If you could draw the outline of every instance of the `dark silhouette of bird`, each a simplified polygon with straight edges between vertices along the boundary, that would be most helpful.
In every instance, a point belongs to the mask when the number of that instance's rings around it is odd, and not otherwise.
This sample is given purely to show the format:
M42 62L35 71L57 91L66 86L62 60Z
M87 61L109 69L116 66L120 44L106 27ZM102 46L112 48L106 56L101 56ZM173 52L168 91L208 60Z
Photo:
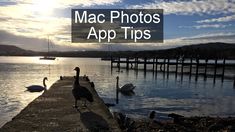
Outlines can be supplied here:
M88 76L86 74L85 76L84 74L83 79L89 82L90 80Z
M152 121L155 117L156 112L155 111L151 111L150 115L149 113L149 117Z
M39 85L33 85L25 87L27 88L27 91L32 92L40 92L46 90L47 90L46 82L44 81L48 80L47 77L44 77L43 80L43 86Z
M90 82L91 87L94 88L95 87L94 82Z
M91 93L87 88L80 85L79 80L80 69L81 68L77 67L73 70L76 70L76 75L72 91L72 93L75 99L75 108L78 108L77 104L77 100L84 100L84 106L86 106L86 100L90 101L88 102L92 102L94 101L93 97Z
M178 114L172 113L167 115L169 116L167 117L170 117L174 119L174 123L180 123L181 121L184 117L184 116Z
M126 95L130 95L130 96L134 94L134 91L132 90L134 90L136 86L135 87L132 83L128 83L124 85L121 87L119 87L119 76L116 77L117 80L116 85L116 89L122 93L122 94Z
M160 122L156 120L154 120L156 116L156 112L155 111L151 111L149 115L150 122L149 123L149 127L153 127L157 125L160 126L158 125L162 126L163 125L162 122Z

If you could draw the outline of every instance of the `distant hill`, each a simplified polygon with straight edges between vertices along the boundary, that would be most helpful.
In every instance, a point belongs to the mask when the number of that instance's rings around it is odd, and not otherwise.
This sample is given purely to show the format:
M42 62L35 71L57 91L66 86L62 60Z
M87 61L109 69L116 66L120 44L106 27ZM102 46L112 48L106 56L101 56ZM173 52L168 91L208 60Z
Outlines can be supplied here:
M219 43L212 43L200 44L190 45L179 47L168 49L161 50L141 51L114 51L110 52L104 51L78 51L58 52L60 51L54 52L50 52L50 55L54 56L63 57L110 57L110 53L113 56L128 57L126 56L133 57L137 57L135 56L142 57L150 57L171 58L175 58L180 56L189 57L211 58L220 58L235 59L235 44ZM46 52L39 52L26 50L19 48L15 46L7 45L0 45L0 55L7 55L32 56L39 55L43 56L49 54Z
M4 55L8 56L9 55L33 55L34 52L33 51L25 50L15 46L11 45L0 45L0 55L4 56Z
M235 58L235 44L231 44L216 42L218 43L211 43L201 44L186 46L181 47L171 50L175 50L182 53L187 57L193 56L197 56L203 58L225 58Z
M210 43L200 44L190 45L174 48L162 50L156 50L145 52L146 51L141 51L136 55L147 56L153 56L174 58L178 56L190 57L209 58L222 58L235 59L235 44L222 43L218 42L216 43Z
M189 45L180 47L178 48L193 49L197 49L212 50L224 50L228 49L235 48L235 44L231 44L218 42L216 43L208 43L193 45Z

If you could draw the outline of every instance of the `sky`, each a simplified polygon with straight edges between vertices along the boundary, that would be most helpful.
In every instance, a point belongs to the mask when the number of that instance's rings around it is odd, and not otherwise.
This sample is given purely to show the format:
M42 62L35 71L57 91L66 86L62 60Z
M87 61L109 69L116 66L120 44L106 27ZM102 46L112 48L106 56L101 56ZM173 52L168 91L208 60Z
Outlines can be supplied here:
M185 45L213 42L218 42L235 43L235 0L157 0L0 0L0 44L10 45L14 45L25 49L37 51L47 51L47 45L48 35L51 42L53 50L62 51L107 50L154 50L170 48ZM141 43L123 44L108 44L110 45L99 43L95 44L83 43L71 43L71 9L81 9L79 8L90 9L164 9L164 43L159 43L145 44Z

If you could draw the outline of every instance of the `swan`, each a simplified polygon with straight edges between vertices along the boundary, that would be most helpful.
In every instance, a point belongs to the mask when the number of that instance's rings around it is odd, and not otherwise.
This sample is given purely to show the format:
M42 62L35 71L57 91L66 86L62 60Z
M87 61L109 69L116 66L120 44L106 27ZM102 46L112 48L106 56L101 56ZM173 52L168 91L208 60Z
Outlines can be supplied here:
M27 91L32 92L40 92L44 90L48 90L46 89L47 87L45 81L48 80L47 77L44 77L43 80L43 86L39 85L33 85L25 87L27 88Z
M76 75L72 91L72 93L74 97L75 101L75 106L73 107L78 108L77 104L77 100L79 100L83 99L85 102L84 101L84 106L86 106L86 100L90 101L88 102L92 102L94 101L93 96L89 90L87 88L80 85L79 80L80 68L78 67L77 66L74 70L76 71Z
M135 87L132 83L128 83L124 85L121 87L119 87L119 76L116 77L117 80L116 87L118 90L119 91L122 93L126 94L133 93L133 89L134 90L136 86Z

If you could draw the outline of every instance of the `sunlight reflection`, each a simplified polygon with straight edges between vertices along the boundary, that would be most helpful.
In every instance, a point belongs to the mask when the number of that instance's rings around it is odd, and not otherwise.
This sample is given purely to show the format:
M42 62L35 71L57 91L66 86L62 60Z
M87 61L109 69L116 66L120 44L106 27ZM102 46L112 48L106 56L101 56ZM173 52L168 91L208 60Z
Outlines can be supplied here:
M50 65L58 63L57 62L57 60L42 60L38 59L37 62L39 64L43 64Z

